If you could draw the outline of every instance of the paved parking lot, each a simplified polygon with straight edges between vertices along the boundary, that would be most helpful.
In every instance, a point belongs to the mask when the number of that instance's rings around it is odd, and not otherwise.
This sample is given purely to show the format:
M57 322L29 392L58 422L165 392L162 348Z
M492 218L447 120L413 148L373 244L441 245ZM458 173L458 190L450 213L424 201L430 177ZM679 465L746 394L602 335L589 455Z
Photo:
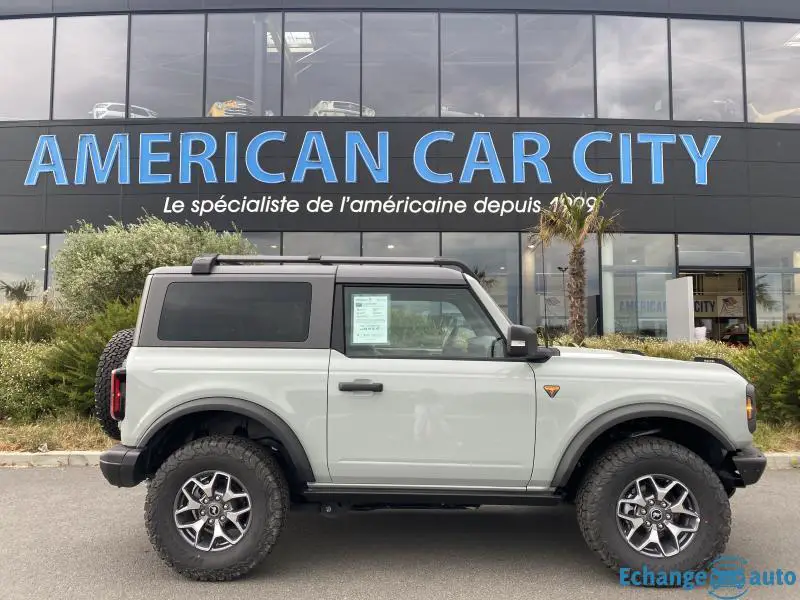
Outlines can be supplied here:
M108 486L96 468L42 469L0 469L0 600L140 599L159 600L211 597L228 600L256 598L358 600L504 599L665 598L709 598L706 591L621 589L616 579L584 545L570 508L484 508L478 511L355 513L332 519L310 514L293 514L288 527L269 560L246 580L222 584L201 584L181 579L166 568L152 551L141 520L145 486L123 491ZM800 472L768 472L760 486L739 492L733 499L734 529L728 552L745 557L752 568L800 569ZM800 583L793 589L751 589L744 598L788 598L800 596Z

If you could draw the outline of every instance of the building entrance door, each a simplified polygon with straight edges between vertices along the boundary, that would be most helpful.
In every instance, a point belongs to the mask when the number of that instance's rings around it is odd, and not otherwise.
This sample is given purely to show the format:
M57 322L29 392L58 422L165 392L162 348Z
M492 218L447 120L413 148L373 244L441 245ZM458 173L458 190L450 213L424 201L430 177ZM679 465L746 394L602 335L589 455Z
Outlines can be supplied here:
M705 327L707 339L734 344L747 344L749 340L748 334L750 321L749 298L749 288L750 273L746 270L693 270L681 271L680 276L690 276L693 280L695 327Z

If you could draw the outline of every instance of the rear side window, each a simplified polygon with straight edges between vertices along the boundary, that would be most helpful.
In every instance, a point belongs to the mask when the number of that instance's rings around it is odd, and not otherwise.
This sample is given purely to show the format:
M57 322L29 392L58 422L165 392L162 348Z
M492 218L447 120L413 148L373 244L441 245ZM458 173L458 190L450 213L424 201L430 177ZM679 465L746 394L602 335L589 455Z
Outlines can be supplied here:
M196 282L176 282L168 286L158 328L158 338L164 341L185 342L303 342L308 339L311 308L312 285L306 282L229 281L224 283Z

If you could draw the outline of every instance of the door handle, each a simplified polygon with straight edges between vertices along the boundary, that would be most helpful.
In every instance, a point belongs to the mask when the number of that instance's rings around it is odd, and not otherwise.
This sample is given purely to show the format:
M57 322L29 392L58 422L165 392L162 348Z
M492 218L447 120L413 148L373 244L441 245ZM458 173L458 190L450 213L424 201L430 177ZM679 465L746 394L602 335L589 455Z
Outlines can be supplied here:
M383 392L383 383L364 382L354 381L352 382L341 382L338 386L339 390L345 392L357 392L361 391L374 392Z

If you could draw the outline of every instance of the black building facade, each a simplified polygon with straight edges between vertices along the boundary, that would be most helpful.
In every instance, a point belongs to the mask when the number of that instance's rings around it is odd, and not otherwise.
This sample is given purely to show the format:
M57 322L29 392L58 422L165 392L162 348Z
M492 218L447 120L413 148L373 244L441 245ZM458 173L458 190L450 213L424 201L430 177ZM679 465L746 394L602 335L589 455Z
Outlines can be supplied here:
M131 222L146 214L243 231L265 254L444 255L461 258L485 274L486 285L514 320L555 329L565 326L565 245L530 249L526 230L537 223L539 210L563 192L588 204L605 191L606 211L620 211L620 233L589 244L589 321L592 332L666 335L666 280L683 275L694 276L697 325L705 325L712 336L800 319L800 5L791 0L498 1L454 0L389 2L369 1L139 0L0 1L0 281L36 280L40 292L52 286L48 265L68 229L83 220L100 226L113 220Z

